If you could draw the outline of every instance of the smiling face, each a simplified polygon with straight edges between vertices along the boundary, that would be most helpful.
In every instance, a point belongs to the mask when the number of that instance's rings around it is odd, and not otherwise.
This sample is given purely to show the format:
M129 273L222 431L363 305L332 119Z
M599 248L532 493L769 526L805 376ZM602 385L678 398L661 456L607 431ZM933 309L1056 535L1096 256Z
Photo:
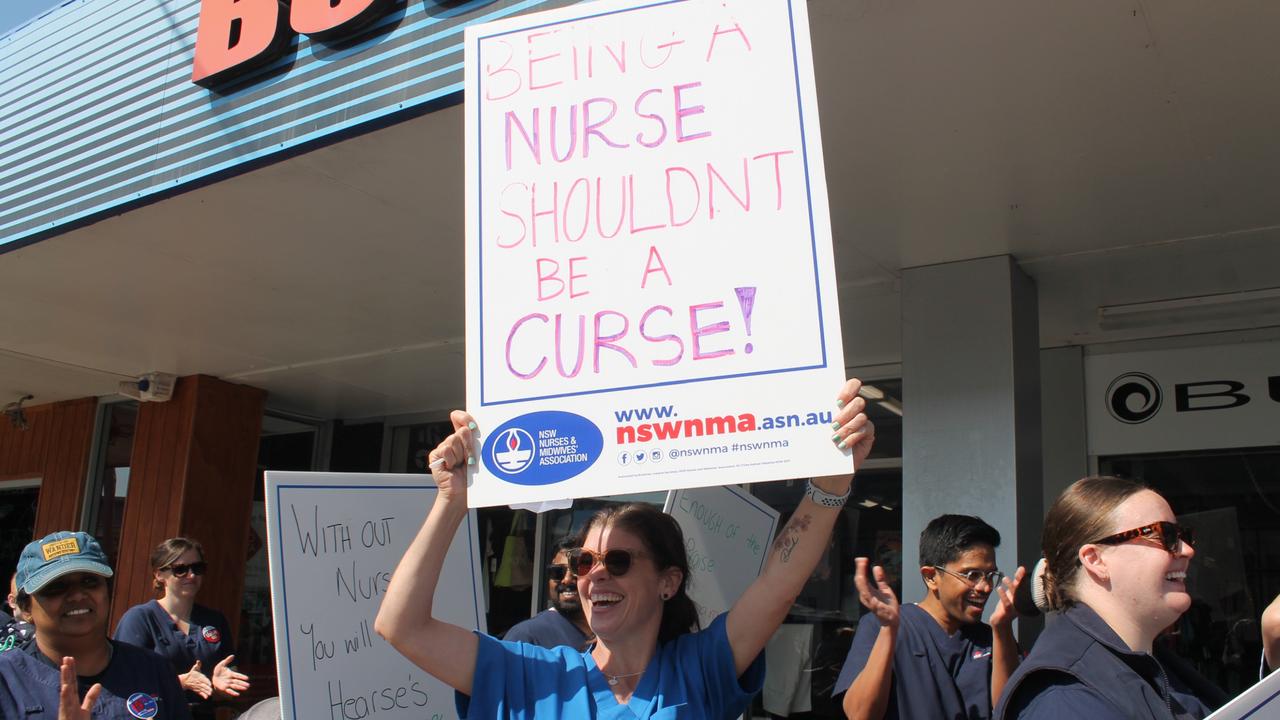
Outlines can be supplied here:
M989 573L997 569L995 548L987 544L976 544L960 552L956 558L943 566L948 572L942 572L932 568L922 568L921 572L927 578L932 574L933 580L928 589L941 609L951 621L957 625L977 623L981 621L985 606L994 589L985 579L975 586L951 573L962 575L974 570Z
M566 568L565 575L559 580L549 578L547 582L547 589L552 607L562 614L568 616L574 616L581 615L582 611L577 585L577 578L570 567L566 552L561 551L556 553L551 563L551 567Z
M662 572L655 566L644 544L638 536L621 528L595 525L588 531L583 544L584 549L592 551L598 558L611 549L632 552L630 567L622 575L613 575L599 559L589 571L578 576L577 584L582 606L593 633L603 641L637 638L657 638L664 606L663 594L671 595L680 586L680 571L671 567Z
M154 573L156 581L162 588L164 596L187 599L193 599L202 585L203 577L189 570L181 577L176 576L169 568L173 566L189 566L203 560L199 552L190 548L166 566L166 569L158 570Z
M1096 548L1105 566L1111 593L1120 607L1125 607L1134 622L1140 624L1154 634L1176 621L1191 606L1191 598L1187 591L1186 572L1196 551L1186 543L1179 543L1173 555L1158 542L1143 537L1112 545L1085 545ZM1111 519L1111 533L1118 533L1160 521L1177 522L1170 505L1158 494L1147 489L1131 496L1116 508Z
M108 622L109 598L106 579L100 575L84 572L73 572L51 581L31 596L30 615L38 636L51 640L55 648L64 640L89 636L105 636Z

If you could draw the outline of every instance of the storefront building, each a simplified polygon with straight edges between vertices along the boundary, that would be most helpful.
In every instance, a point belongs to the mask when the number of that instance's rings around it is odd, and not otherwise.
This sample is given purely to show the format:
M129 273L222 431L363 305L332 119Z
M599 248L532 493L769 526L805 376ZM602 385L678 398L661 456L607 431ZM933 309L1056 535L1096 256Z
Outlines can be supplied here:
M854 555L871 555L890 570L905 601L922 597L914 566L919 528L941 512L978 513L1002 531L1001 569L1035 562L1044 509L1070 481L1094 471L1133 475L1161 491L1201 538L1191 583L1197 602L1173 637L1225 689L1240 689L1256 671L1259 614L1280 588L1280 148L1274 141L1277 7L1241 4L1230 11L1186 3L918 4L809 0L848 369L869 382L879 440L825 560L794 608L785 641L772 648L762 710L780 716L837 717L828 696L860 612L852 581ZM212 566L201 600L237 618L242 660L269 695L274 662L263 537L261 472L266 469L416 472L441 435L448 409L463 405L462 27L475 22L572 3L504 0L368 2L347 17L325 3L73 0L0 38L0 402L8 408L0 423L0 571L8 573L23 542L56 528L83 527L102 538L117 567L115 614L149 597L147 552L160 539L183 533L203 540ZM504 509L482 513L491 630L500 631L542 607L541 568L553 543L624 486L539 517ZM118 387L154 371L179 377L167 401L127 397ZM786 514L797 505L801 483L752 484L751 491Z

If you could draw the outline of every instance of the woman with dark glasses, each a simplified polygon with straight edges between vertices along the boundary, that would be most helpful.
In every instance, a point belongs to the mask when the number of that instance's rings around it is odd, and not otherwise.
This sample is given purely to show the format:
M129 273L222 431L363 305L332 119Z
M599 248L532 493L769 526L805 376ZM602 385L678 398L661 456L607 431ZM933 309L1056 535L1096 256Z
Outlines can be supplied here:
M1187 569L1195 553L1190 532L1178 526L1172 509L1162 496L1134 481L1112 477L1091 477L1075 482L1056 501L1046 516L1042 544L1046 565L1042 584L1048 604L1062 615L1038 639L1031 653L1007 683L996 717L1050 720L1087 717L1091 720L1130 719L1200 719L1212 711L1192 690L1194 679L1181 677L1170 664L1161 664L1152 651L1157 637L1192 606L1186 585Z
M423 526L397 567L375 622L375 630L415 664L457 690L458 715L465 718L733 718L740 715L763 683L762 648L780 625L827 546L830 533L850 490L852 474L813 479L803 500L770 549L764 572L725 613L699 632L694 605L685 592L689 571L681 532L673 519L647 506L631 505L598 514L588 525L571 563L578 575L578 594L596 642L582 653L564 646L549 650L525 643L509 643L434 619L431 605L447 549L466 512L466 469L473 461L477 427L468 414L457 410L450 417L456 431L429 454L430 466L440 490ZM867 457L875 430L864 413L858 380L850 380L836 395L832 444L850 456L853 470Z
M233 669L234 647L229 624L220 612L194 603L207 568L200 542L179 536L162 542L153 550L150 560L153 573L153 587L159 594L158 599L130 608L118 622L114 639L155 651L170 661L192 706L193 718L213 717L213 700L235 697L249 688L248 677Z

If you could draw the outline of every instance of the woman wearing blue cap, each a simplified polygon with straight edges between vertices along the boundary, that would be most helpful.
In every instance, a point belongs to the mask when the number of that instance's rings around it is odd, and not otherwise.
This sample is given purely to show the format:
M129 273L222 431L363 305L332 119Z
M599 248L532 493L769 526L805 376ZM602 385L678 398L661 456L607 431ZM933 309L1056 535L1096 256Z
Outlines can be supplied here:
M97 540L84 532L57 532L26 545L18 562L16 604L31 615L36 639L25 649L0 654L0 717L33 720L125 720L129 719L190 720L190 715L177 679L164 659L150 651L110 640L107 634L110 605L109 578L114 574Z

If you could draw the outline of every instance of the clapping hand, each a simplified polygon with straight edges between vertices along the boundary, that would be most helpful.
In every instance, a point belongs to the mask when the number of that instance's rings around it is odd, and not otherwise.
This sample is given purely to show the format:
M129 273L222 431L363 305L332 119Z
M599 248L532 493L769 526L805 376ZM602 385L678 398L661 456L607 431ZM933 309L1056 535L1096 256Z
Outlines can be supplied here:
M1026 575L1026 568L1020 565L1012 578L1006 577L994 589L998 604L990 619L991 627L998 628L1008 626L1019 614L1014 603L1014 595Z
M201 662L197 660L188 672L179 676L180 685L183 689L196 693L200 698L205 699L209 698L212 693L213 687L211 682L207 676L200 672Z
M79 699L76 665L74 658L64 656L60 670L60 687L58 720L90 720L92 715L92 709L102 689L101 684L94 684L85 694L83 702Z
M248 676L239 672L232 668L231 664L234 660L235 655L230 655L217 664L214 669L211 680L213 690L222 695L232 697L237 697L243 692L249 689Z
M855 571L854 580L861 602L879 621L882 627L897 627L899 622L899 602L893 590L885 580L885 574L882 566L875 566L872 571L874 575L874 586L869 580L867 570L869 562L867 557L857 557L855 561Z

